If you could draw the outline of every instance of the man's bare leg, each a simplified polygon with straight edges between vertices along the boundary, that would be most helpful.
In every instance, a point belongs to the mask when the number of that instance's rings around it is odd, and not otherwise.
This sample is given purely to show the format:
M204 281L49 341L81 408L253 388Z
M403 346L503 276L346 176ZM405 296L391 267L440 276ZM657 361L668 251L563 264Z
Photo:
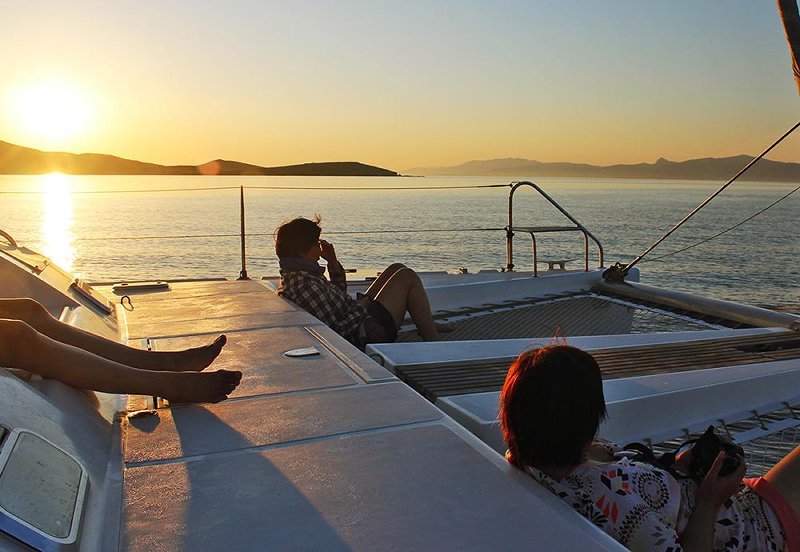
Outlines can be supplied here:
M391 313L398 329L402 324L406 311L410 314L423 340L428 341L440 340L436 324L432 316L429 300L419 277L413 270L404 267L395 271L379 291L374 299L379 302Z
M218 402L225 399L241 381L241 372L222 370L207 373L155 371L138 369L123 365L44 335L24 322L17 320L0 319L0 365L21 369L77 387L110 393L156 395L174 402Z
M800 517L800 447L797 447L779 462L763 476L792 506L796 514Z
M370 299L375 300L377 295L386 283L397 271L406 267L401 263L393 263L383 270L380 274L369 286L365 293Z
M0 318L24 321L39 332L57 341L76 347L121 364L145 370L200 371L209 365L218 356L227 339L223 334L210 344L201 347L174 352L146 351L127 346L104 338L63 323L55 318L40 304L32 299L22 298L18 299L0 299Z

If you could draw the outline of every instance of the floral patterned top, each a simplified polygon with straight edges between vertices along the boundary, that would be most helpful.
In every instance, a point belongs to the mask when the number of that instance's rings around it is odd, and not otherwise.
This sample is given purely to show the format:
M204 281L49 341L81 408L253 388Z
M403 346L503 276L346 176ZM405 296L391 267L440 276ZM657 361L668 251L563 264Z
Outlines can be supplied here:
M604 464L587 459L568 476L559 482L533 467L527 468L528 473L541 484L619 542L634 552L643 551L675 552L682 550L679 539L694 509L698 485L690 479L677 479L667 472L648 464L620 457ZM714 550L730 552L786 551L785 537L777 517L770 507L751 489L743 485L739 491L725 502L718 512L714 535ZM607 443L592 444L619 455L619 448Z

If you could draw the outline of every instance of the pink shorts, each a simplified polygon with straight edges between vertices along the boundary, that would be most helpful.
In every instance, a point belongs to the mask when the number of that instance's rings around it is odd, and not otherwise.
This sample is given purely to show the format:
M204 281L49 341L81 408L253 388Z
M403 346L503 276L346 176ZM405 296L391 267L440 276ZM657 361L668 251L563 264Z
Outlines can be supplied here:
M790 552L800 552L800 519L787 499L765 479L761 476L756 478L744 479L743 483L752 490L769 505L779 520L781 524L785 537L786 548Z

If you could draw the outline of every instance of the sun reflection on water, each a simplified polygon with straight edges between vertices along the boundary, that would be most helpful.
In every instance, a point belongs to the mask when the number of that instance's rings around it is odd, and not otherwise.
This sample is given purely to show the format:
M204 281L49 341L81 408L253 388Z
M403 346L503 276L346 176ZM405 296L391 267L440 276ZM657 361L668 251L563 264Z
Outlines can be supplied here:
M69 176L57 172L42 176L41 188L42 192L42 204L43 218L41 224L41 234L43 242L43 253L62 268L68 271L72 271L75 254L73 243L75 238L72 232L73 221L72 183Z

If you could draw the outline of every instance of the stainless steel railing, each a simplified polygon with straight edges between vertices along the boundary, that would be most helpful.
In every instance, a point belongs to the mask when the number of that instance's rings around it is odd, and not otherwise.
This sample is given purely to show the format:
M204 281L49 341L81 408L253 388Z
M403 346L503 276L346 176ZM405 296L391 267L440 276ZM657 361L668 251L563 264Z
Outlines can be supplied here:
M512 184L508 200L508 224L505 229L506 233L507 262L506 271L513 271L514 267L513 258L513 239L515 232L524 232L530 234L532 241L533 265L534 276L538 276L538 266L536 234L541 233L568 232L575 231L582 232L584 239L584 270L589 272L589 238L597 245L599 253L599 267L603 267L604 259L604 250L598 239L586 228L543 190L539 185L529 181L519 181ZM574 224L574 226L514 226L513 219L513 198L516 190L523 186L529 186L533 188L552 205Z

